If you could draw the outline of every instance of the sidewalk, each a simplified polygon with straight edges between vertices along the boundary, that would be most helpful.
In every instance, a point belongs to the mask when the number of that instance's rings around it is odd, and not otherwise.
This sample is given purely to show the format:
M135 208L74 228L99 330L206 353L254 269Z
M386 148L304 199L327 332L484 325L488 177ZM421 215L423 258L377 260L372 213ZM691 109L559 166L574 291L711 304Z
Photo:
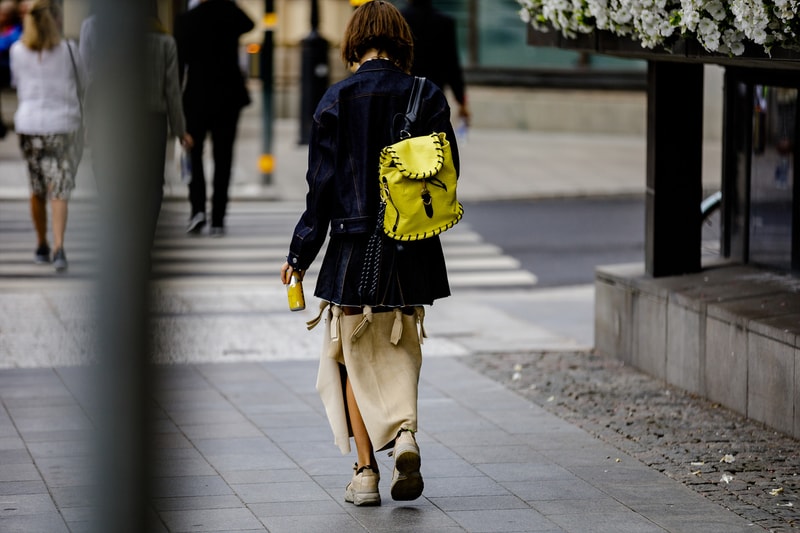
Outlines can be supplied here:
M172 336L162 344L166 360L180 363L161 365L155 394L157 486L154 503L155 531L380 532L410 531L539 532L750 532L760 528L469 368L464 359L477 355L588 348L586 340L556 338L544 324L576 320L568 302L591 303L591 287L505 295L487 304L485 293L458 294L435 305L426 324L431 339L426 344L420 391L420 442L426 488L422 498L414 502L394 503L388 493L392 460L380 453L382 507L361 509L343 502L343 489L350 477L353 457L338 454L314 387L320 331L306 333L301 320L286 313L279 289L244 282L208 283L177 280L160 285L164 300L159 312ZM80 367L0 369L0 532L87 532L95 499L90 487L92 456L88 373ZM475 129L461 145L463 172L459 190L464 201L597 194L642 194L644 190L644 140ZM73 311L87 299L86 284L73 280L0 281L0 351L11 342L24 342L34 354L92 338ZM258 108L249 108L241 124L232 201L270 198L277 202L303 199L306 148L297 145L296 123L280 120L275 126L277 167L272 185L264 187L254 169L260 145ZM205 324L205 331L269 343L269 356L256 360L236 348L207 362L191 349L205 342L185 326L188 318ZM0 200L26 201L26 174L12 136L0 143ZM90 173L80 176L77 199L94 198ZM182 199L183 187L172 172L168 180L168 197ZM27 321L33 334L19 339L6 325ZM227 313L224 324L207 319L210 309ZM33 326L45 308L51 322Z
M637 532L704 532L733 533L760 530L745 520L466 367L457 357L428 357L423 364L420 391L420 441L426 492L415 502L393 502L388 493L392 461L380 452L382 507L359 508L343 502L343 490L350 477L353 456L341 456L334 444L313 386L316 364L312 360L168 366L159 368L156 402L154 531L187 532L269 531L273 533L352 532ZM0 531L45 533L88 531L94 497L91 488L90 406L82 399L90 387L81 368L40 369L0 371L0 389L5 409L0 415L0 500Z

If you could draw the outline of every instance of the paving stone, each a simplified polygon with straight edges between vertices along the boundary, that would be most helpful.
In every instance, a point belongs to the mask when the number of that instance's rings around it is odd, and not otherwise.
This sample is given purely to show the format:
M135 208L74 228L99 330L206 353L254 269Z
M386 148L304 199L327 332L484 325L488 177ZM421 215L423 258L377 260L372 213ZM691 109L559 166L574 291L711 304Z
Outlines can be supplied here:
M47 514L56 512L55 506L49 494L25 494L21 495L15 495L3 496L0 500L0 518L7 517L13 517L21 515Z
M63 486L61 487L51 487L49 491L59 509L70 508L77 508L92 507L97 503L98 494L97 489L92 486Z
M74 486L84 486L91 483L95 465L92 458L84 456L77 456L73 457L66 457L44 458L37 460L37 466L49 487Z
M264 434L254 425L248 421L230 423L203 423L188 425L181 425L180 428L185 435L192 440L197 439L229 438L238 438L259 437Z
M532 509L514 509L510 510L454 511L448 514L468 531L493 533L516 532L553 532L562 530L555 523L538 512Z
M232 489L227 485L221 477L217 476L185 476L183 477L159 478L155 480L153 491L153 496L157 498L175 497L208 496L229 495L233 493Z
M0 450L4 451L13 450L22 450L26 448L24 441L20 438L15 429L11 427L8 434L4 436L0 436Z
M231 487L239 496L247 504L270 502L287 502L312 501L326 499L327 493L318 485L312 481L302 481L300 482L264 483L252 484L238 484Z
M199 476L212 476L217 473L205 459L201 457L184 459L168 458L154 459L151 466L154 477L162 477Z
M156 511L165 511L215 509L240 508L244 506L240 498L233 494L228 495L214 496L165 497L167 498L153 498L153 506Z
M421 446L421 453L424 459L421 468L425 479L429 479L439 477L463 477L482 476L486 474L463 459L444 459L430 460L425 452L425 447ZM387 467L390 471L391 466Z
M512 495L492 496L474 496L452 497L430 497L426 495L427 498L439 508L446 512L455 511L499 510L514 509L525 509L530 508L528 504L517 497Z
M54 511L32 515L0 516L0 531L7 533L27 533L36 532L59 533L69 533L69 530L61 515Z
M562 499L573 500L589 500L606 498L607 494L586 482L582 482L576 479L570 480L559 479L543 481L532 479L526 481L501 483L507 490L523 500L530 502Z
M382 494L382 503L381 507L364 508L356 507L346 503L345 509L368 531L378 533L425 531L446 531L451 528L459 525L453 518L434 506L423 497L412 502L395 502Z
M542 455L535 451L525 444L498 445L489 447L483 446L457 444L453 444L449 447L467 461L473 464L493 463L502 462L526 462L530 458L537 462L542 462Z
M584 516L590 516L596 513L601 514L615 514L630 510L627 506L610 497L603 497L601 498L585 500L560 499L554 500L538 500L529 502L532 507L546 516L555 515L567 515L576 514Z
M425 479L425 495L432 498L441 497L472 496L489 496L508 495L510 492L504 486L485 476L478 477L456 478L435 478Z
M369 531L363 527L352 517L348 515L333 514L335 515L311 515L301 516L297 515L287 516L271 516L262 518L267 528L270 533L315 533L350 532Z
M25 448L19 448L21 449L0 450L0 465L23 464L31 463L32 459L31 456Z
M594 533L664 533L668 531L647 518L629 510L625 510L613 513L602 513L598 512L574 514L556 514L547 516L549 520L567 531L590 531ZM703 525L698 524L698 531L706 531Z
M246 508L230 509L193 510L165 511L160 514L170 533L190 533L216 531L243 530L263 530L263 524Z
M266 522L269 517L288 516L321 515L346 514L345 510L340 503L336 502L329 498L321 500L267 502L247 504L248 506L255 515L261 520Z
M577 482L579 481L575 474L557 464L502 463L488 463L479 465L479 470L494 480L502 483L509 482L522 481L534 479L544 482L554 480L561 480Z
M85 457L93 455L95 450L95 443L90 439L85 436L78 440L29 442L27 446L31 456L37 460L46 458L63 457Z
M0 483L35 481L41 479L40 475L34 464L31 461L23 464L0 464Z

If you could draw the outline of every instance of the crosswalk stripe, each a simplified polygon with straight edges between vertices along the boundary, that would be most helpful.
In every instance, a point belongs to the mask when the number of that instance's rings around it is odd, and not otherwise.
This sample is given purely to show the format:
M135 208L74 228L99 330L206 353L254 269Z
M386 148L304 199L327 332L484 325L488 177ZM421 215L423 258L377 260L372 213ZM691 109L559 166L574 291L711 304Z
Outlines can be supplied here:
M495 273L491 275L491 279L487 279L488 273L460 272L451 272L448 265L448 277L451 287L463 288L474 287L485 287L489 286L498 287L513 287L533 285L537 284L537 277L533 274L529 272L521 270Z
M275 277L280 264L284 261L292 231L303 208L302 203L263 202L237 202L230 206L227 221L229 233L222 238L210 238L206 235L191 236L184 233L187 215L184 203L166 202L163 207L152 255L154 277L160 280L209 277L217 279ZM538 282L535 274L522 269L519 261L505 254L499 247L485 241L464 222L441 236L451 288L530 288ZM20 202L4 202L0 211L0 278L33 278L54 276L50 265L33 265L32 259L35 240L27 204ZM70 210L67 237L67 255L70 265L68 277L89 277L97 274L99 253L95 231L98 227L99 211L92 203L82 202ZM317 275L325 247L309 270L307 279L311 284Z

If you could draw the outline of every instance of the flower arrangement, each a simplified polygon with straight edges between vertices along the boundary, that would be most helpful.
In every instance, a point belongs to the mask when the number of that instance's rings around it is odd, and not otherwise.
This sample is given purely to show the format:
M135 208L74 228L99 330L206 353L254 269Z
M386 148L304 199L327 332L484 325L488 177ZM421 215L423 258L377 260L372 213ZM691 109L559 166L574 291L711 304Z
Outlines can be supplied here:
M743 54L747 41L760 45L768 55L774 46L800 51L800 16L797 12L800 0L533 0L517 0L521 6L520 17L539 31L558 30L568 39L597 30L605 30L621 37L628 37L640 42L643 48L652 49L678 37L695 39L706 51L738 56Z

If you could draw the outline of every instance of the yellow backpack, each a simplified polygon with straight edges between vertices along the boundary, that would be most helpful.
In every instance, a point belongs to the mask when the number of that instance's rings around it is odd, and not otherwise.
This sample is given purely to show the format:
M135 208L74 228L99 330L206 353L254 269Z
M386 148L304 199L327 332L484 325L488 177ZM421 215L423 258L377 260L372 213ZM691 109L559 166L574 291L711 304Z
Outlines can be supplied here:
M401 133L402 140L383 149L380 158L379 184L383 211L383 231L389 237L396 240L407 241L429 238L453 227L463 217L463 208L457 199L456 191L458 179L449 143L444 132L411 137L410 132L418 111L425 78L416 77Z

